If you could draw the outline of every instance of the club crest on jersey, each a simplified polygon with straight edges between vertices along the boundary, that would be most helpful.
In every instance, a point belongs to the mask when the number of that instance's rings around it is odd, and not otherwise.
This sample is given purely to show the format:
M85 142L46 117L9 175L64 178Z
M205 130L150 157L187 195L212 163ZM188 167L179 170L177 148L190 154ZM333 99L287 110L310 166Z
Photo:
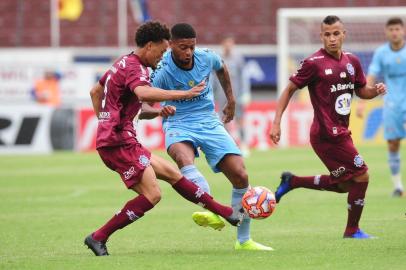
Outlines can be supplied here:
M195 85L195 84L194 80L190 80L188 83L188 84L190 87L194 87Z
M349 74L353 76L355 73L354 67L353 67L351 63L347 63L346 67Z
M333 73L332 70L333 69L325 69L325 75L331 75Z
M360 155L356 155L354 158L354 165L357 167L362 167L364 163L363 159Z
M346 77L346 72L341 72L340 74L340 78L346 78L347 76Z
M144 167L145 167L149 166L150 162L149 158L147 156L143 155L142 154L139 158L139 163Z

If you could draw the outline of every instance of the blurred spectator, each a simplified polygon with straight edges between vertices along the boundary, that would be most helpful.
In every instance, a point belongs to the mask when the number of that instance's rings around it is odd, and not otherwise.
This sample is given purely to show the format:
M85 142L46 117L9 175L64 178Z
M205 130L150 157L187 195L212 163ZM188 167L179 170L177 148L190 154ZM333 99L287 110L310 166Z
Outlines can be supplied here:
M244 115L245 107L251 102L251 95L250 82L247 76L245 76L244 71L245 62L243 56L234 50L235 45L235 41L233 37L225 37L222 42L222 51L221 56L226 65L227 65L234 94L236 101L236 107L234 120L226 125L226 128L231 135L239 142L241 150L244 156L249 156L249 147L245 136L244 119ZM227 100L220 84L216 76L213 76L213 86L216 103L219 107L219 112L221 118L222 116L222 110L226 104Z
M33 94L34 98L38 103L58 107L61 102L60 96L59 81L60 76L58 73L51 71L45 71L44 77L35 81L33 90Z

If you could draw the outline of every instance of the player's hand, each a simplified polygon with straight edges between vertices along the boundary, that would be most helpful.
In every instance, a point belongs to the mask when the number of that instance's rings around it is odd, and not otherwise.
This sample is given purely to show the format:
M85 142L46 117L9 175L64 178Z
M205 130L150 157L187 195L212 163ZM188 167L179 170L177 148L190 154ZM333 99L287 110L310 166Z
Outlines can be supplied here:
M281 133L280 124L277 124L273 123L272 126L270 133L270 139L271 139L273 143L277 145L280 140Z
M225 106L223 109L223 115L222 119L223 123L228 123L232 120L233 120L235 112L235 106L236 106L234 101L229 101Z
M386 93L386 85L383 83L379 83L375 85L375 88L378 95L385 95Z
M206 86L206 82L204 80L197 85L192 88L186 92L186 98L189 99L194 97L200 95L200 93L204 90Z
M168 105L163 107L162 106L160 113L159 111L159 116L163 117L164 118L168 118L166 117L173 116L176 112L176 107L174 106Z

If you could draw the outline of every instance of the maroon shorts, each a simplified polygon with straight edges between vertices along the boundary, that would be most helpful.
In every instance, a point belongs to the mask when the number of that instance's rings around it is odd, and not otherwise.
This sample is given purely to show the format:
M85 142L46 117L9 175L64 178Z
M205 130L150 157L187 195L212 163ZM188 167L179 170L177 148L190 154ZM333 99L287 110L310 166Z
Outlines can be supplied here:
M108 168L119 173L123 181L127 188L129 188L140 181L142 177L144 171L146 167L150 166L150 161L151 153L140 144L138 142L133 144L128 144L119 146L107 147L102 147L97 149L100 156L103 161Z
M352 139L349 135L348 137L338 142L318 141L316 142L312 141L311 144L314 150L318 156L330 172L331 177L333 181L337 183L346 181L352 179L357 176L364 174L368 169L368 168L361 156L360 156L353 143Z

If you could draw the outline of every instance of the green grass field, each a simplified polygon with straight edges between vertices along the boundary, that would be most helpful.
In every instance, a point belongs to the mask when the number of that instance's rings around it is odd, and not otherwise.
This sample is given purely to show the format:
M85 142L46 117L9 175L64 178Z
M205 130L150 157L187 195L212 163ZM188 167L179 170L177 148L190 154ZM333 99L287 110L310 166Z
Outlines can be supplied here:
M274 252L234 252L235 229L229 225L220 232L196 226L191 219L191 213L201 208L182 199L168 184L161 182L163 200L140 220L113 235L108 243L110 257L95 257L82 243L86 235L101 225L135 195L126 190L117 175L106 168L96 154L59 153L42 156L0 156L0 269L181 269L333 269L406 269L406 198L396 199L389 197L392 189L386 162L385 146L359 147L359 149L370 168L371 179L361 225L364 230L380 238L372 240L354 240L342 239L347 213L346 195L300 189L289 193L278 206L274 215L265 220L252 221L252 238L273 247ZM281 171L290 170L298 174L309 175L327 172L310 148L273 150L266 152L253 152L246 162L252 185L264 185L274 190L278 183ZM231 186L223 176L210 172L203 157L197 163L210 182L213 194L219 201L229 204ZM402 150L403 160L406 160L406 151Z

